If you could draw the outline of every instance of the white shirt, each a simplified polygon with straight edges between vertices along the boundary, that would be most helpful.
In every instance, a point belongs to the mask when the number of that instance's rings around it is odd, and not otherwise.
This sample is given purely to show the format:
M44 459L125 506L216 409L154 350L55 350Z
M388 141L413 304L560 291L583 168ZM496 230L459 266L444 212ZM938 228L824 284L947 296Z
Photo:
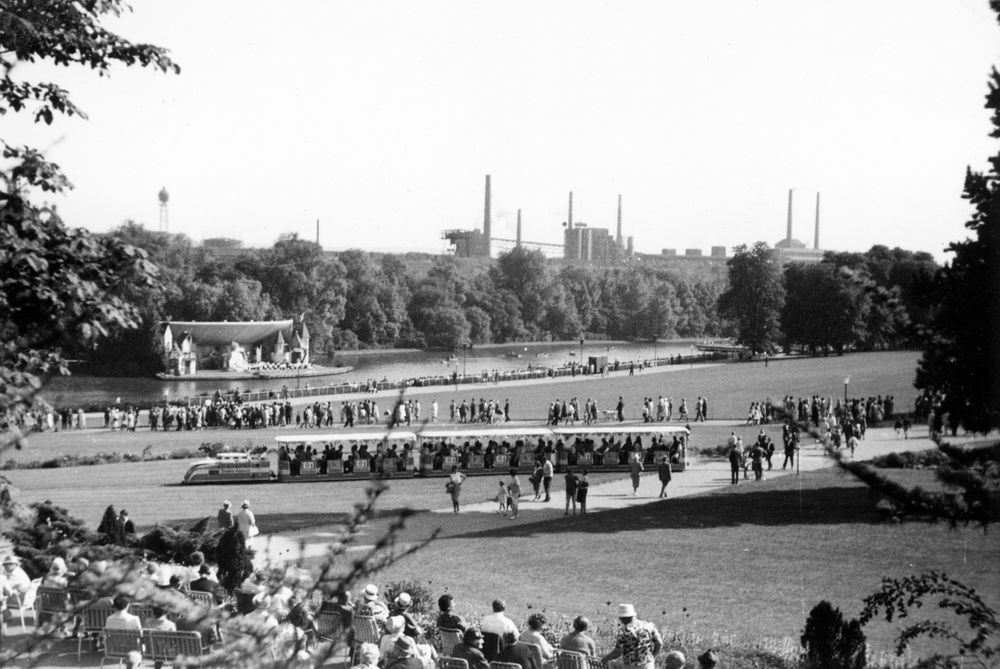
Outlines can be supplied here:
M506 633L510 632L516 635L519 633L518 628L508 616L502 611L500 612L495 612L484 617L481 623L481 631L484 633L491 633L496 634L502 637Z
M236 515L236 520L239 530L243 532L244 536L248 535L249 528L252 526L256 526L255 517L252 511L248 508L244 508Z

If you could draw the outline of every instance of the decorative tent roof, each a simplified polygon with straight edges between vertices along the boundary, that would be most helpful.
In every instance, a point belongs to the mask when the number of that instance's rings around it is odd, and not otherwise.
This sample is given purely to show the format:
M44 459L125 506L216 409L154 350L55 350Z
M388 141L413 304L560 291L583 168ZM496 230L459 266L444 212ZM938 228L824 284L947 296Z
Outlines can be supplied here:
M197 322L177 321L163 322L162 326L170 329L175 340L179 340L182 334L187 331L197 345L218 346L227 345L233 341L245 346L254 345L269 339L284 331L290 334L293 324L292 319L278 321L215 322Z

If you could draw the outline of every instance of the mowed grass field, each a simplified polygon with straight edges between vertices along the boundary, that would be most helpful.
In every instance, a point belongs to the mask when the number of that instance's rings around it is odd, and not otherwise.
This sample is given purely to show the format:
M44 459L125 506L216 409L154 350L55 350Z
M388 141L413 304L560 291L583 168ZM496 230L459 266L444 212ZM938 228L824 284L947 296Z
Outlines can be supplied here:
M643 397L659 398L660 394L674 399L675 407L686 397L693 417L694 400L699 396L708 397L710 419L744 420L750 401L762 401L769 397L776 401L787 395L843 397L843 377L850 376L850 396L894 395L898 412L911 410L916 394L913 384L918 352L856 353L842 357L806 358L772 361L766 368L763 363L725 364L690 369L685 366L667 367L637 373L631 377L624 372L604 378L590 377L535 383L468 386L456 393L450 386L411 395L420 400L425 418L429 415L431 400L438 399L442 421L447 419L449 402L484 397L510 401L513 420L543 422L550 402L556 399L595 398L601 409L613 409L619 396L624 397L627 418L640 419ZM294 432L296 428L238 431L222 429L193 432L151 432L140 427L135 433L114 433L102 430L35 434L23 450L2 453L2 460L28 461L43 460L68 454L91 455L101 452L140 453L148 446L153 456L183 449L194 449L204 442L220 442L237 449L260 445L274 446L274 436ZM395 396L383 396L376 398L382 411L389 408ZM127 388L121 392L127 399Z
M1000 605L1000 541L995 533L922 522L884 523L869 490L846 475L830 469L792 477L777 478L697 496L666 500L641 507L566 518L559 514L536 522L496 524L481 518L419 515L411 519L402 539L416 542L441 527L441 536L418 553L403 560L378 577L380 582L414 580L435 593L453 592L459 613L476 619L486 614L493 598L505 598L512 618L521 625L533 611L544 611L549 619L565 626L575 615L587 614L604 634L614 626L615 605L623 601L635 602L641 617L657 623L663 631L729 636L745 643L770 637L798 639L810 608L825 598L853 618L860 613L863 598L876 590L883 576L901 577L937 568L975 588L995 607ZM877 623L865 629L876 651L890 651L893 626ZM897 472L908 485L928 485L930 472Z
M376 582L417 581L434 593L453 592L459 613L478 620L496 597L506 598L512 617L521 625L531 612L541 610L559 626L580 613L590 616L602 637L614 626L614 607L621 601L634 601L641 615L665 630L750 641L766 638L797 639L811 607L826 598L850 617L859 614L863 598L875 590L883 576L903 576L938 568L974 587L995 607L1000 606L1000 543L995 534L922 522L883 523L869 489L832 469L721 489L709 494L661 501L645 506L566 518L561 514L562 488L558 481L553 504L523 502L521 521L513 522L492 514L416 513L398 539L406 546L440 533L434 542L375 577ZM170 461L59 469L7 471L24 501L54 500L95 526L106 504L126 507L141 528L157 521L173 523L213 515L222 498L251 499L263 529L306 540L329 540L338 523L363 496L366 482L181 487L177 485L189 461ZM900 411L912 406L915 353L892 353L760 364L734 365L561 384L475 388L475 396L510 397L515 417L538 416L555 397L595 397L607 407L622 394L631 409L645 396L708 396L714 418L730 417L730 424L692 425L694 445L719 443L733 428L747 439L759 428L734 428L751 399L819 394L841 396L844 375L851 375L851 395L894 394ZM42 435L16 456L37 459L82 449L140 451L149 444L155 453L219 440L237 446L272 442L277 430L250 432L217 431L203 433ZM383 514L366 528L360 543L369 543L385 529L394 508L432 509L450 506L442 480L393 479L380 505ZM470 478L462 492L466 503L494 496L497 476ZM865 628L876 651L889 651L892 627L881 625ZM896 471L892 476L909 484L932 487L931 473ZM434 395L420 395L425 410ZM436 396L444 408L452 395Z

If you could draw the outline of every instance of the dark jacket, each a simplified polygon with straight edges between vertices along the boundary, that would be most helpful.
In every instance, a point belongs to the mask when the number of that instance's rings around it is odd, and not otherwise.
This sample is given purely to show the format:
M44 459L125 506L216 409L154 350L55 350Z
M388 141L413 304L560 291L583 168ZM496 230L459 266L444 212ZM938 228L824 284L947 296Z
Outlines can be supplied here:
M515 643L504 648L501 652L499 661L519 664L524 669L542 669L542 668L535 653L532 653L528 646L522 643Z
M489 669L489 663L482 651L477 648L467 646L463 643L459 643L454 646L451 656L457 658L466 660L470 669Z

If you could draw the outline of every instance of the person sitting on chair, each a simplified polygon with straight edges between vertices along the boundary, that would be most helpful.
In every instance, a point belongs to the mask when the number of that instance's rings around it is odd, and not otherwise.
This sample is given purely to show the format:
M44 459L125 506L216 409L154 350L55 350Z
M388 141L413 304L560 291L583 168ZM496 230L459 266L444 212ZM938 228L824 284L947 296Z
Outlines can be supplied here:
M448 594L444 594L439 598L438 603L440 613L437 619L437 628L457 629L463 632L467 629L467 625L461 617L453 613L454 600L452 595Z
M589 627L589 620L583 616L577 616L573 622L573 631L562 638L559 645L559 649L582 653L588 656L596 656L596 643L586 632Z
M519 642L515 634L509 632L504 634L503 639L505 646L501 652L500 657L500 662L506 662L520 665L522 669L542 669L537 657L525 643Z
M108 616L105 626L106 629L129 630L142 631L142 625L140 618L129 611L131 601L129 597L125 595L117 595L113 601L114 612Z
M384 669L424 669L424 665L418 656L416 645L413 639L402 633L395 641L391 650L387 655Z
M462 642L455 645L450 656L460 659L464 659L468 664L470 669L490 669L489 663L482 651L483 643L483 636L481 632L474 628L469 628L465 630Z
M528 628L520 634L518 641L537 645L540 649L543 660L552 660L555 656L554 649L544 636L542 632L548 622L542 613L533 613L528 619Z

